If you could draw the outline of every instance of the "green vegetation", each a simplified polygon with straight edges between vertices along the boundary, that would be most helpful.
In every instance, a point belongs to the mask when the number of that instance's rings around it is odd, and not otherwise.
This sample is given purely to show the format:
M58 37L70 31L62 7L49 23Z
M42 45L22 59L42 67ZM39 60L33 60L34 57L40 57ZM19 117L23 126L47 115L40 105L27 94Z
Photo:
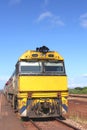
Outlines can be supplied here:
M70 87L69 92L71 94L87 94L87 87L82 87L84 88L78 87L71 89Z

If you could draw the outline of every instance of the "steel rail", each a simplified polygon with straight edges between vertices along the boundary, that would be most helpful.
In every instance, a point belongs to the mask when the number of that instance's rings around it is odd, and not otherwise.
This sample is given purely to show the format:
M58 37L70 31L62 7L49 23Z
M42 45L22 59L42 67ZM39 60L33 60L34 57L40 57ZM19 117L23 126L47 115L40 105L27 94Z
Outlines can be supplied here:
M82 130L72 125L65 122L64 121L57 118L56 117L56 121L57 121L73 129L74 130Z
M30 119L30 121L38 130L42 130L34 121Z

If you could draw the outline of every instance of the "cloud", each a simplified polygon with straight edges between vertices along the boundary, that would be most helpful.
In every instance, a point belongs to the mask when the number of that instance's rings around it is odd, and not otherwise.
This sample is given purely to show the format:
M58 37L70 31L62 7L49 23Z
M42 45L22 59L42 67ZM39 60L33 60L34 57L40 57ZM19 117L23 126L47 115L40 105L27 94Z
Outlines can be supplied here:
M22 1L20 0L9 0L9 5L13 5L18 4Z
M6 82L8 81L9 77L10 76L0 76L0 89L3 89Z
M54 25L64 26L65 25L63 21L58 17L57 16L53 16L53 20L52 18L51 21Z
M41 14L40 14L38 18L37 19L38 23L39 22L47 18L52 18L52 13L50 12L45 12Z
M80 16L80 25L85 28L87 28L87 13L83 14Z
M83 74L83 77L87 78L87 74Z
M68 78L68 84L69 88L82 87L83 87L87 86L87 74L83 74L76 77L70 78Z
M0 76L0 81L2 82L3 81L7 81L9 77L10 76Z
M57 16L56 16L49 11L47 11L42 13L38 16L38 17L36 21L39 23L43 21L48 21L49 23L50 24L56 26L54 25L63 26L65 25L63 21Z

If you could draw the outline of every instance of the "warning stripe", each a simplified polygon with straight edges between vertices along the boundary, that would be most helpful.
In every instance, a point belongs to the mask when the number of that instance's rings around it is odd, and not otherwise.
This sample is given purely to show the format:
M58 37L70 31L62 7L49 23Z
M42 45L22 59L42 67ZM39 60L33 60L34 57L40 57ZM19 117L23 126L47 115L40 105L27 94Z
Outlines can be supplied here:
M25 111L27 107L26 106L22 106L22 108L20 110L20 114L21 114Z
M62 104L63 109L67 112L68 110L68 106L66 104Z

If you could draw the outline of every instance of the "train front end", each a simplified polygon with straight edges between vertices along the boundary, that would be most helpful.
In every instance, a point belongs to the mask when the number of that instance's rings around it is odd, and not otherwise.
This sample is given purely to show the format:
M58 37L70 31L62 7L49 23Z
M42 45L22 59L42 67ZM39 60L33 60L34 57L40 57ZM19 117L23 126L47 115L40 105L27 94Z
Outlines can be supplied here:
M38 49L35 51L28 51L20 57L19 61L16 66L18 72L17 73L17 77L16 79L18 87L18 92L17 96L18 100L18 108L20 115L20 116L25 117L27 116L31 118L50 117L57 117L61 116L67 112L68 108L67 99L68 95L67 80L66 71L65 73L64 59L56 52L52 51L48 51L48 49L43 47L39 49Z

